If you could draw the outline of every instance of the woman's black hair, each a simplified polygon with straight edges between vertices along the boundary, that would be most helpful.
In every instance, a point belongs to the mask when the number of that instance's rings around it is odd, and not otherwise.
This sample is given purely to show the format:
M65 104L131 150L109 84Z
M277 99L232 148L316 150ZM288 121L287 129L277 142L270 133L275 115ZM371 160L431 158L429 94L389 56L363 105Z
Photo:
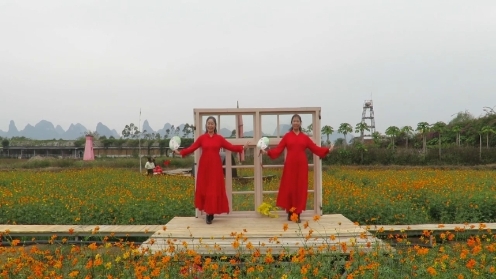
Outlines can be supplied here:
M292 131L293 129L292 124L292 120L293 122L294 118L298 118L300 121L300 123L302 123L302 121L300 115L296 114L294 114L291 119L291 124L290 122L291 127L290 127L289 131ZM300 132L302 131L301 124L300 124L299 130Z
M208 120L212 119L215 125L214 132L214 134L217 134L217 127L216 118L212 116L209 116L206 120L206 122L207 124ZM206 133L208 133L207 126L205 123L205 129Z

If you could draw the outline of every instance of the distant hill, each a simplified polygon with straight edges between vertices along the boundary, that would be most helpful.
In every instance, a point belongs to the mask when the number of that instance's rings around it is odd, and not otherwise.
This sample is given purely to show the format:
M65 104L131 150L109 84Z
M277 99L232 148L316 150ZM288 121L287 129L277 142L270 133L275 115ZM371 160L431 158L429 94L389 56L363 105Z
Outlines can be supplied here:
M73 124L65 131L60 125L54 126L54 124L46 120L42 120L34 126L28 124L23 130L19 130L12 119L9 124L9 128L7 132L0 130L0 137L5 137L9 138L14 137L24 137L36 140L48 140L53 139L74 140L84 135L85 132L89 130L80 123ZM150 125L147 119L142 124L142 131L146 130L147 133L159 133L163 139L166 134L169 137L176 135L183 137L186 135L183 131L185 124L181 124L177 126L167 123L161 128L155 131ZM101 136L120 138L122 132L121 128L117 131L112 129L100 122L96 125L96 129L91 129L96 132ZM279 135L283 135L290 129L290 125L286 124L281 124L279 127ZM232 131L223 127L218 133L225 137L231 137ZM333 143L336 139L345 137L341 134L334 134L330 135L330 139ZM252 137L254 133L251 131L244 131L243 133L244 137ZM262 134L265 136L277 136L277 127L272 134ZM326 136L322 134L322 141L326 141ZM349 135L347 140L351 140L354 135ZM193 133L191 133L187 136L192 139Z
M84 135L84 133L89 130L80 123L73 124L72 123L66 132L60 125L54 126L50 121L42 120L34 126L29 124L22 130L18 130L13 120L11 120L9 124L9 129L7 132L0 130L0 136L9 138L14 137L24 137L36 140L49 140L53 139L74 140ZM120 134L113 130L111 130L106 126L100 122L94 130L101 136L120 138Z

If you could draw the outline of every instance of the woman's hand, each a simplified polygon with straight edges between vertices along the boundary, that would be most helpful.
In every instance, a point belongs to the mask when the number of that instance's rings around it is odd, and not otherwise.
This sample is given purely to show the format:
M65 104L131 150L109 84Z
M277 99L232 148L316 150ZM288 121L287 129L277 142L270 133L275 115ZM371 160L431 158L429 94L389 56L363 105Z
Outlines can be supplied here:
M174 152L176 155L180 155L182 154L178 151L180 150L174 150Z
M246 150L248 147L250 143L249 141L243 146L243 150Z
M333 148L334 150L334 146L332 143L329 148L329 152L332 152Z

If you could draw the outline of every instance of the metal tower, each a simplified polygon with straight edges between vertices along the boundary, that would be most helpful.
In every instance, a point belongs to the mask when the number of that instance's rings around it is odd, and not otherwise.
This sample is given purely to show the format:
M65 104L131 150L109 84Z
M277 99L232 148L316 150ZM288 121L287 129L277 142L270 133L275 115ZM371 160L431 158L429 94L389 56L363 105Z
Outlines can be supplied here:
M365 100L363 106L362 118L361 122L366 124L370 131L368 132L371 133L366 135L364 134L365 130L361 132L361 136L362 138L367 137L371 138L371 136L375 131L375 123L373 105L373 101L371 100ZM366 120L370 120L370 124L366 122L368 121ZM368 117L367 115L367 111L369 111Z

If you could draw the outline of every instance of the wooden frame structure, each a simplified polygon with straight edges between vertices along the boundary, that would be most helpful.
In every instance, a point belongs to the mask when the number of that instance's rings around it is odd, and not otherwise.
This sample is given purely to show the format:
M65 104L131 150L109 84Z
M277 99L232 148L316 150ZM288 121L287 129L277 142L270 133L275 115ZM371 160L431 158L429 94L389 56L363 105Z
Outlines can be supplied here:
M244 145L248 140L250 143L249 148L256 148L257 141L263 136L262 129L262 116L270 115L277 116L277 137L270 139L270 146L278 145L284 133L280 135L280 125L289 123L279 123L279 116L296 114L312 116L313 134L309 135L319 147L321 142L321 133L320 129L321 123L321 107L301 107L299 108L228 108L206 109L198 108L194 109L194 135L195 141L203 132L203 128L206 124L202 122L204 117L213 116L217 118L217 127L221 127L220 120L222 116L235 116L238 129L241 115L246 115L253 116L253 134L249 137L245 137L236 135L236 138L226 138L231 144L238 145ZM263 191L262 162L262 158L258 156L254 156L253 161L253 165L233 165L231 161L231 152L226 150L225 157L225 173L226 189L230 211L229 215L233 216L256 217L263 216L255 211L263 201L263 195L277 193L277 191ZM317 155L313 155L313 164L309 164L309 167L313 167L313 189L309 188L308 192L313 194L313 209L303 211L301 215L306 216L322 215L322 163L320 159ZM253 168L254 172L254 191L233 191L233 183L232 168ZM249 211L233 211L233 197L238 194L254 194L254 199L253 210ZM194 152L195 160L195 183L197 178L196 173L198 169L201 152L201 148ZM205 213L196 209L196 217L203 216L204 218ZM271 165L272 168L282 168L284 165ZM286 213L282 211L277 213L284 215Z

